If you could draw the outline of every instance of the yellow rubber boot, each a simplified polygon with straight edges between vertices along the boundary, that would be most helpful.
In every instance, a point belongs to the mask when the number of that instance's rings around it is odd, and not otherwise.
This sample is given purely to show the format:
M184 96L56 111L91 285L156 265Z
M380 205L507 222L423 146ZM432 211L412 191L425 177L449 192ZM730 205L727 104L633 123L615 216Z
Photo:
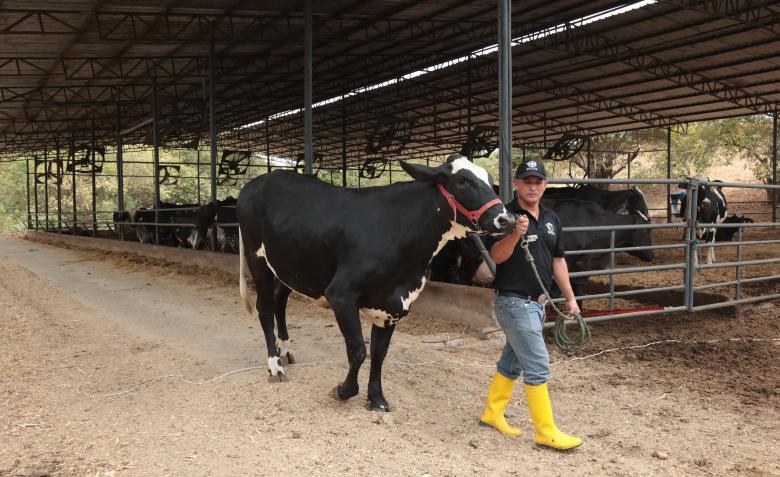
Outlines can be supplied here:
M480 425L494 428L503 434L509 436L516 436L521 434L521 430L511 426L507 423L504 415L504 411L511 397L515 384L515 380L509 379L496 371L488 392L486 408L480 419Z
M525 384L525 388L528 405L531 418L535 427L535 439L537 444L546 446L560 450L565 450L574 448L582 444L582 440L576 437L561 432L556 426L554 422L547 384L546 383L535 386Z

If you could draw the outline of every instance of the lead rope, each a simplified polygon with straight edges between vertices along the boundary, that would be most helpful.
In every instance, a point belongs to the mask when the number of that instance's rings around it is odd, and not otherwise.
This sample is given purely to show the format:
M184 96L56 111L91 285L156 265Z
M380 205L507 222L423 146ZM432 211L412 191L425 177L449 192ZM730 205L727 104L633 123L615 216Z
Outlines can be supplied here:
M553 330L554 341L557 347L564 352L570 352L586 343L590 339L591 335L590 329L580 313L575 313L570 314L562 312L553 302L550 294L544 285L535 265L535 261L529 250L529 243L536 240L536 236L524 237L521 241L521 246L525 253L526 258L543 292L548 299L551 306L558 313ZM579 335L573 337L568 335L566 331L567 322L569 317L573 317L576 321L579 328Z

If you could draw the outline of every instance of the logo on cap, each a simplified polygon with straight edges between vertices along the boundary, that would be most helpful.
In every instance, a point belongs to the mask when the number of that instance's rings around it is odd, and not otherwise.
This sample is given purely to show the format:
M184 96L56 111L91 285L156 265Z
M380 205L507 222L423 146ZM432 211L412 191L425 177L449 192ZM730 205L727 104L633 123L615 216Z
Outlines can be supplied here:
M537 162L535 161L528 161L526 164L528 169L536 169L537 167Z

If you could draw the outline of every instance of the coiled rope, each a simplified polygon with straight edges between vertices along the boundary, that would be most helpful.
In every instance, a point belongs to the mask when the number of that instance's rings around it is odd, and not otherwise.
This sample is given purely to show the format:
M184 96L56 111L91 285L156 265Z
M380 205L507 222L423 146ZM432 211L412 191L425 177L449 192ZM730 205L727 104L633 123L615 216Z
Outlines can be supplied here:
M546 288L537 270L534 259L529 249L529 243L533 241L524 236L521 242L521 246L525 252L525 256L543 292L549 300L551 306L558 314L553 329L554 342L558 348L565 352L570 352L586 343L590 339L591 335L590 329L580 313L565 313L558 308L552 300L550 293ZM572 318L576 323L579 329L579 334L571 336L566 332L567 321Z

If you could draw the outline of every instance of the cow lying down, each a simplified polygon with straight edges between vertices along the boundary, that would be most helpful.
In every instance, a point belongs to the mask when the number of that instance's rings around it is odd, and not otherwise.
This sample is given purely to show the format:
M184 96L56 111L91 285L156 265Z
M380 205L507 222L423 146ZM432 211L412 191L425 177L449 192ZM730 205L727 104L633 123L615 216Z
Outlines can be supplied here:
M495 193L488 173L461 156L452 156L446 163L434 168L402 161L401 166L415 180L381 187L350 189L336 187L312 177L289 171L277 171L255 178L244 186L238 198L237 211L240 234L240 290L248 311L254 312L247 292L246 273L250 273L259 292L255 302L266 341L270 379L280 381L286 378L282 358L292 358L285 316L286 303L291 290L316 299L324 296L330 305L345 341L349 368L346 378L335 389L338 399L345 400L359 394L358 372L367 355L360 321L361 317L372 322L368 398L370 409L390 411L381 386L381 369L396 323L408 314L410 306L423 289L427 270L432 258L448 241L472 230L499 233L512 231L515 222ZM278 327L278 341L274 333L274 316Z

